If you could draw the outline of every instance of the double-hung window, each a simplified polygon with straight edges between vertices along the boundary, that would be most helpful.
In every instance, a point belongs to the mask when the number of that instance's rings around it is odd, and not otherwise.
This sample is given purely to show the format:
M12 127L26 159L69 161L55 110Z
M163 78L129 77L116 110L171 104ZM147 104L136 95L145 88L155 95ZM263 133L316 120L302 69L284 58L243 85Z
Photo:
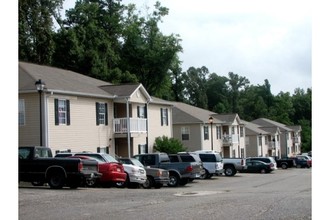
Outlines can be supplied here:
M69 100L61 99L55 99L54 102L55 102L54 107L55 105L55 125L70 125L70 102Z
M204 126L204 140L209 140L209 127L208 126Z
M181 127L181 135L182 141L187 140L189 140L190 132L190 131L189 127Z
M108 120L107 107L107 103L98 103L97 101L96 106L96 125L102 125L100 124L107 125L108 125Z
M25 103L24 99L19 99L19 116L18 121L20 126L26 125L25 124Z
M168 109L161 108L161 126L165 125L168 126Z

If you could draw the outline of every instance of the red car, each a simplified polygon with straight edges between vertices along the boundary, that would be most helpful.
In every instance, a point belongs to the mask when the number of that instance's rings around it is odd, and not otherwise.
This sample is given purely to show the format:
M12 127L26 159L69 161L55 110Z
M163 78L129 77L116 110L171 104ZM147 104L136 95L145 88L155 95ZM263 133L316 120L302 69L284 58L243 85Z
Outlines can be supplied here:
M98 161L99 167L99 172L103 174L102 175L101 178L95 181L91 180L86 180L86 185L91 187L95 186L99 183L103 186L110 187L108 186L114 185L118 182L125 182L127 174L125 173L123 165L120 163L115 159L109 155L108 154L100 153L60 153L55 156L56 157L69 157L67 156L74 157L84 159L93 159L97 161Z

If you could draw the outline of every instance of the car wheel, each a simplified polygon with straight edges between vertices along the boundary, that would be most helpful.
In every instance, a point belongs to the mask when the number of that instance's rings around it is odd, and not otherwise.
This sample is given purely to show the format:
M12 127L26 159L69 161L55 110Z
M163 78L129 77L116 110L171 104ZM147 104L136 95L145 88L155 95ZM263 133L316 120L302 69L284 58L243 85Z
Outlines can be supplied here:
M299 163L297 166L297 168L301 168L302 167Z
M154 183L154 181L152 177L148 176L146 181L144 181L146 182L142 184L142 187L146 189L151 189L149 188L153 187Z
M97 182L96 183L96 179L87 178L86 181L86 186L89 187L95 187Z
M225 168L225 175L228 176L234 176L236 173L236 171L234 167L232 166L228 166L226 167Z
M127 173L127 176L125 182L117 182L115 183L116 187L120 188L124 188L129 185L130 181L129 179L129 175Z
M63 172L59 171L55 171L55 172L50 173L48 180L48 183L51 188L55 189L59 189L63 188L63 187L65 183L65 177Z
M175 187L178 186L179 182L180 179L178 175L173 173L170 173L169 177L169 181L167 185L171 187Z
M205 168L204 171L202 175L199 177L202 179L207 179L209 175L209 173Z
M265 169L261 169L260 173L263 174L267 173L266 172L266 170Z
M283 163L281 166L282 169L287 169L287 167L288 167L286 163Z

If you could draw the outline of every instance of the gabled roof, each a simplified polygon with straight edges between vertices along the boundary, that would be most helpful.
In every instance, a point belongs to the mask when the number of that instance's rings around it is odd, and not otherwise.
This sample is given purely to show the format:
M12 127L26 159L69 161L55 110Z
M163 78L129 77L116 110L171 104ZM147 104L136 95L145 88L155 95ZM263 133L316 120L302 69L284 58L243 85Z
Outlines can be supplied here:
M261 129L259 125L252 123L247 121L241 120L242 124L243 122L245 126L246 135L255 135L264 134L268 134L270 133L266 131L262 129Z
M35 86L35 82L40 79L45 83L45 92L50 92L64 94L109 98L130 98L138 89L148 100L152 99L142 84L130 84L116 85L81 74L75 72L54 67L23 62L19 62L19 93L37 92Z
M211 111L200 108L187 104L179 102L172 102L173 106L174 106L172 111L173 115L173 124L178 124L205 123L209 123L209 118L212 114L213 115L217 113ZM222 123L221 121L215 118L214 117L213 123Z
M71 71L53 67L23 62L19 62L19 92L23 93L26 92L36 92L35 83L40 78L45 84L45 92L52 92L66 94L71 94L93 96L108 97L112 96L100 87L106 85L111 85L110 83L96 79Z
M122 84L120 85L106 85L99 87L101 88L105 91L117 98L129 98L138 90L140 90L146 98L148 100L152 99L142 84Z
M302 130L301 126L299 125L295 125L291 126L286 126L296 132L301 132Z
M252 121L250 122L260 125L260 127L264 128L277 127L282 131L291 131L293 130L289 128L284 124L268 119L264 118L260 118Z
M222 124L229 125L233 124L236 119L237 119L238 123L241 124L241 121L238 115L238 114L234 113L236 114L216 114L212 115L213 118L217 118L218 120L222 121Z
M159 104L173 106L173 103L170 101L165 100L152 96L151 99L150 103L153 104Z

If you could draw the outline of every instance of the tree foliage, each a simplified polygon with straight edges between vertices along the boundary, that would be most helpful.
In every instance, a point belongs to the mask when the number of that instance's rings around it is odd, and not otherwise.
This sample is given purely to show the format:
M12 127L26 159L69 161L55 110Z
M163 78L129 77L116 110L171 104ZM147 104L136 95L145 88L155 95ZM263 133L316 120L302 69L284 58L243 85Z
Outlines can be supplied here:
M155 140L155 144L154 149L157 151L166 153L170 154L174 154L180 152L185 151L187 150L181 142L177 139L173 138L168 138L167 136L163 136L161 137L157 137Z
M292 95L287 92L281 92L276 95L271 94L271 83L266 78L263 85L250 85L250 81L245 77L229 72L227 76L216 73L210 73L207 67L190 67L186 70L182 70L179 54L183 51L180 36L174 34L166 35L161 32L158 25L169 12L168 8L161 6L160 2L156 3L152 12L147 11L139 12L134 4L123 5L120 0L77 0L74 7L66 11L65 18L61 19L59 11L62 7L63 0L19 0L19 60L41 64L45 64L75 71L89 76L116 84L138 82L142 83L150 95L165 99L183 102L219 113L236 113L243 119L249 121L262 117L271 119L287 125L301 125L303 130L302 134L303 146L305 150L311 149L311 128L312 92L311 88L306 91L297 87ZM174 146L180 145L173 140L166 140ZM53 21L57 22L60 28L56 31Z

